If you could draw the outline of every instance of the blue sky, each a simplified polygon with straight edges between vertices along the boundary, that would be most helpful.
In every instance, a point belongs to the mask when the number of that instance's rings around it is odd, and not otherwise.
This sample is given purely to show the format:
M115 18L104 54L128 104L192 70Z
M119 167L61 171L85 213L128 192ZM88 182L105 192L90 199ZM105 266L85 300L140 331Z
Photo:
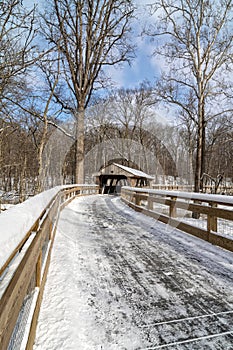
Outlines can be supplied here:
M134 0L137 7L137 13L136 11L137 19L135 20L134 27L135 35L133 38L133 40L137 46L135 57L130 66L124 63L123 68L114 67L113 69L111 66L111 76L119 87L131 88L136 87L144 80L154 81L154 78L160 74L160 63L157 58L152 56L153 48L153 44L146 38L140 35L144 25L146 23L148 24L153 19L149 17L148 10L146 10L146 6L154 2L154 0Z
M111 72L111 76L119 87L123 87L130 88L136 87L144 80L154 81L155 76L159 76L160 70L159 61L154 57L152 55L153 46L148 42L144 39L140 40L136 38L134 38L138 45L136 52L136 57L132 60L131 65L126 63L121 67L110 67Z
M145 80L153 81L155 76L159 75L159 62L156 58L151 56L153 49L153 44L149 42L146 38L142 38L140 35L144 22L148 22L149 17L145 9L145 5L153 2L155 0L133 0L137 7L137 15L139 19L135 21L134 27L135 35L133 40L137 46L136 54L130 65L127 62L120 67L109 67L107 71L114 81L117 87L131 88L136 87ZM42 8L46 0L23 0L24 5L28 6L28 8L32 7L34 3L38 4Z

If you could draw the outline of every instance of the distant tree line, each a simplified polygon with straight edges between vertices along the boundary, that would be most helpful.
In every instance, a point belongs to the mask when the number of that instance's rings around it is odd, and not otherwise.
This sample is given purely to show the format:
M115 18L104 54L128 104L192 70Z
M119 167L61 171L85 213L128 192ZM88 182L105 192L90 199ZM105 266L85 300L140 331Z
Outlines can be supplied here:
M91 182L93 174L113 159L119 159L124 160L124 164L130 166L131 163L137 164L139 169L156 176L155 182L165 182L169 176L181 184L193 184L195 164L195 132L187 132L185 125L181 124L177 126L178 120L173 123L165 124L160 121L159 114L155 120L156 109L150 105L151 91L142 87L136 90L120 90L95 104L87 111L85 119L86 128L84 135L85 157L85 182ZM19 195L21 200L25 199L25 194L35 194L38 190L38 176L39 172L38 149L43 137L44 123L35 119L16 122L7 122L0 119L0 187L4 192L16 191ZM233 178L233 135L232 126L226 122L223 126L221 118L207 129L206 140L206 173L214 179L221 173L224 181L232 182ZM55 162L55 157L59 157L65 146L57 143L57 136L53 141L53 135L60 135L59 140L64 136L62 131L58 131L56 127L50 124L47 131L46 142L50 141L55 150L46 151L51 159L44 160L43 167L47 180L44 184L44 189L63 183L70 183L75 182L75 139L70 143L61 165L61 173L56 164L46 173L46 161ZM204 183L210 183L209 178L204 178ZM65 140L69 140L69 136L65 136Z

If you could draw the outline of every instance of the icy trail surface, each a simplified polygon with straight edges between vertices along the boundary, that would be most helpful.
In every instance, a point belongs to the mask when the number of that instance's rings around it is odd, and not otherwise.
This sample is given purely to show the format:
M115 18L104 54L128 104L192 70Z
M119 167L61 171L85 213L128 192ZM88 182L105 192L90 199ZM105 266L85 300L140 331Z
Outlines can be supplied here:
M40 313L34 350L111 350L178 349L233 350L233 254L175 229L170 229L165 225L132 210L125 206L118 197L96 195L77 198L62 211L52 253L51 263Z

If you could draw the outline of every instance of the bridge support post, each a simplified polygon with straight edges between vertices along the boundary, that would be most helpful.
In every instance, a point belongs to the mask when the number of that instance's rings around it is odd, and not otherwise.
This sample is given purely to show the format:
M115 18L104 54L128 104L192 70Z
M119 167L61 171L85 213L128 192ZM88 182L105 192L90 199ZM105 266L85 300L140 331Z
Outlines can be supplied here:
M148 195L147 204L147 209L149 210L153 210L153 201L151 197L149 196Z
M141 201L140 194L135 193L135 204L139 206L141 205Z
M209 241L211 231L217 232L217 217L215 217L215 216L211 214L211 211L210 214L207 215L207 240ZM210 203L210 206L213 208L217 208L217 204L215 203Z
M36 287L40 287L41 281L41 277L42 261L42 251L41 251L38 258L36 266Z
M171 199L169 207L169 217L174 218L177 216L176 207L176 197L171 197Z

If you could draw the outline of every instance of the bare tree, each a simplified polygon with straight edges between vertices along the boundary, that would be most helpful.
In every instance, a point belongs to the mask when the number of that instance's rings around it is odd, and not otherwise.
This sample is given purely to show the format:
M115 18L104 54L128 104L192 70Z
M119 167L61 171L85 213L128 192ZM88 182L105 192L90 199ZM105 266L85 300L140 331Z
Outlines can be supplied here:
M0 1L0 112L6 108L6 104L4 100L10 93L11 97L17 91L22 88L22 84L26 70L36 59L35 50L36 47L34 41L36 35L35 20L35 6L32 10L28 11L22 6L22 2L18 0Z
M119 136L123 141L122 147L126 147L125 154L127 153L126 157L130 163L132 159L131 151L133 151L133 144L137 142L143 146L145 142L144 132L144 128L147 128L148 123L154 113L150 107L152 100L152 91L150 86L146 83L142 83L139 88L133 89L121 89L115 92L110 96L109 103L109 116L113 122L119 129ZM146 154L138 154L138 163L140 167L140 161L146 160ZM143 148L142 146L140 152L145 152L144 146ZM147 171L148 167L144 165L144 170ZM119 145L115 145L119 150Z
M47 76L48 68L48 60L47 64L45 80L49 80L49 85L51 86L51 90L46 90L43 92L39 90L37 96L33 98L33 91L31 91L31 95L25 101L23 100L15 104L20 112L24 114L24 122L27 126L29 136L33 139L34 144L37 151L37 167L38 169L35 180L35 194L47 189L47 184L46 175L47 169L52 161L50 152L46 151L46 146L48 141L55 129L59 130L61 134L66 136L70 139L74 139L72 134L70 134L68 128L61 125L61 122L58 117L61 113L61 111L56 109L52 102L53 97L58 81L59 71L60 73L59 65L59 61L57 61L58 65L54 74L52 74L52 70L50 70L50 75L53 75L53 79ZM43 70L43 63L40 68ZM23 129L23 124L21 124Z
M86 151L88 152L88 166L89 175L92 168L92 174L101 166L113 160L127 166L137 166L147 172L153 174L157 173L167 175L178 176L174 162L178 157L178 147L180 147L178 133L167 125L163 126L155 121L156 110L154 106L153 89L147 84L142 84L138 89L121 89L110 94L109 98L101 101L88 109L87 118L87 128L85 142Z
M233 170L232 166L233 154L233 131L232 127L228 124L231 119L222 116L215 120L208 126L206 144L207 157L206 168L206 173L209 177L217 179L221 173L225 180L233 177Z
M59 62L58 60L57 74L51 87L51 91L48 95L47 100L45 104L43 112L39 116L40 118L43 122L43 130L42 134L38 148L38 175L37 192L41 192L44 188L45 168L44 169L45 164L43 164L43 154L48 135L48 128L49 124L48 115L50 104L54 94L58 81L59 70L60 70L59 66ZM38 117L38 114L35 116Z
M104 86L107 83L103 73L106 66L111 66L129 60L132 53L132 45L129 44L128 35L130 31L130 23L133 13L132 1L114 0L53 0L49 6L47 14L43 16L43 21L44 35L51 45L55 45L61 53L61 58L63 66L63 90L61 83L59 92L57 88L56 100L65 108L71 111L76 121L76 182L84 182L84 169L83 165L84 155L84 113L95 88Z
M13 192L18 195L18 199L22 201L26 198L28 194L33 192L34 186L34 182L37 172L36 151L30 134L28 130L28 125L22 121L9 123L0 118L0 187L3 192Z
M201 190L201 182L202 176L205 171L205 149L206 127L209 121L218 116L232 112L232 107L228 105L225 93L232 85L229 75L232 68L232 47L233 39L231 26L233 13L233 0L208 1L204 0L179 0L175 2L164 0L154 1L151 10L153 15L157 14L157 23L149 27L146 33L156 41L154 55L162 55L168 65L157 86L157 95L165 101L176 106L195 124L196 134L195 192ZM162 36L163 44L159 41Z
M101 160L101 165L106 164L106 158L107 149L110 145L115 154L115 158L123 158L130 163L135 157L134 151L136 143L139 145L144 146L144 135L143 128L148 126L148 119L152 118L152 110L150 109L151 97L151 90L148 84L142 83L138 89L121 89L111 92L108 98L100 100L91 107L88 110L86 114L87 126L87 133L90 145L99 144L98 151L98 159ZM147 156L137 153L138 160L138 164L146 159ZM141 147L140 153L144 151L144 147ZM104 147L104 143L108 143L108 147Z

